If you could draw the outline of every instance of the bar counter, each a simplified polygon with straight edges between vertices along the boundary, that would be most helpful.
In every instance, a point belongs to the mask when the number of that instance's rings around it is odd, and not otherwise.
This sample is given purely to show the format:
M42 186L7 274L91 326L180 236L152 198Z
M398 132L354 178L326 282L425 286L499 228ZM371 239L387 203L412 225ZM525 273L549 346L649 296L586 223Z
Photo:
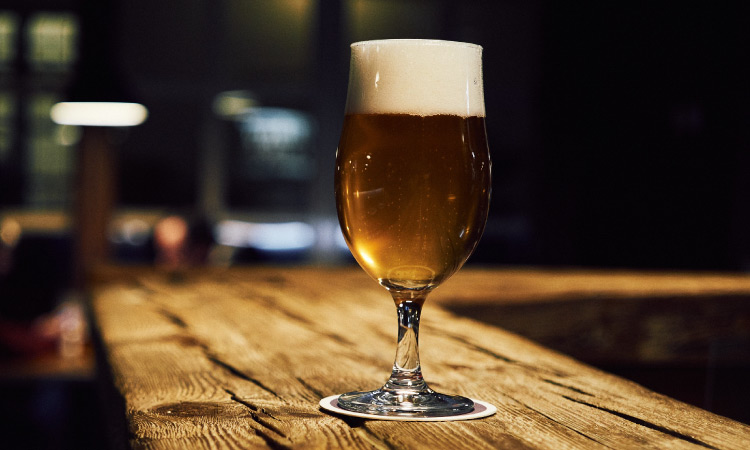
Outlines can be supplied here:
M678 274L647 276L635 274L570 273L527 269L464 269L431 294L423 310L420 339L421 361L425 378L436 391L458 394L492 403L499 411L489 418L451 422L398 422L367 420L332 415L318 408L320 398L349 391L380 388L390 372L395 352L396 328L395 308L387 292L358 268L330 268L251 267L198 269L174 273L142 268L110 268L99 270L92 281L91 315L106 403L105 408L113 447L145 449L248 448L474 449L479 448L526 449L631 448L750 449L750 426L658 394L635 383L607 373L506 330L451 312L499 302L522 303L547 301L574 296L586 298L656 296L685 298L703 293L750 296L750 277Z

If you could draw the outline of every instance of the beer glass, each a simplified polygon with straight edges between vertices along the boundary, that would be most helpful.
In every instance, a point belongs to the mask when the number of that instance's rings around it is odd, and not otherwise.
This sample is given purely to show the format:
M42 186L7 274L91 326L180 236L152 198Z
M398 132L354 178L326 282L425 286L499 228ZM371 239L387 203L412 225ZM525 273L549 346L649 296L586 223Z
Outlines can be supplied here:
M421 310L428 294L460 268L477 245L486 223L491 187L491 165L485 129L485 114L480 46L466 43L428 40L380 40L351 44L351 61L345 117L336 159L335 190L338 218L348 246L361 267L390 293L397 307L398 325L398 343L391 376L382 388L373 391L342 394L338 399L338 406L347 410L376 415L424 417L449 416L472 411L474 404L469 398L437 393L429 388L422 376L418 351L418 335Z

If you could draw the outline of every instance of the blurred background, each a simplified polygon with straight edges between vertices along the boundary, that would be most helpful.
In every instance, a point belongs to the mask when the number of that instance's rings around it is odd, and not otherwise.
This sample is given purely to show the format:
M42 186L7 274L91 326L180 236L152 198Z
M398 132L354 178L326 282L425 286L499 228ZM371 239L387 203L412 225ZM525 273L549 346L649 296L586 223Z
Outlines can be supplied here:
M747 2L621 1L457 0L4 0L0 6L0 339L1 373L0 421L39 440L31 448L96 448L98 436L73 437L77 422L96 424L95 399L81 303L75 292L82 269L101 261L125 264L351 264L338 228L333 197L333 165L345 100L350 42L388 38L432 38L473 42L483 46L487 124L493 162L493 198L487 230L470 264L743 272L750 269L750 107ZM134 126L95 127L53 122L49 113L56 102L81 100L138 102L149 110L146 120ZM28 364L50 354L57 355L39 367Z

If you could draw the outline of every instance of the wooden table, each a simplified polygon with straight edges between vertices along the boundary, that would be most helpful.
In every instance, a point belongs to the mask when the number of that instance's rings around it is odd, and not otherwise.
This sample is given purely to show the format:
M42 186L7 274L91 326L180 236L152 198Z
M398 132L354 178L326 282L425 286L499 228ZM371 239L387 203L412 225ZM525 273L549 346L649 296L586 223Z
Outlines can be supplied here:
M108 406L114 428L113 443L134 448L305 448L428 449L491 448L516 449L625 448L750 449L750 426L690 406L599 370L502 329L450 312L446 306L493 300L518 301L531 298L560 298L568 275L557 272L465 269L432 294L424 308L421 331L421 356L424 375L433 388L492 402L499 410L493 417L471 421L426 423L374 421L340 417L320 411L318 399L332 394L379 387L388 378L395 351L395 309L386 292L357 268L259 268L209 269L174 275L139 269L101 271L92 292L92 317L106 375L113 389ZM589 292L625 289L631 292L665 289L667 283L633 278L616 288L595 276L575 289ZM712 292L750 292L750 279L718 276L702 279ZM695 276L682 275L682 283L673 283L671 292L686 292Z

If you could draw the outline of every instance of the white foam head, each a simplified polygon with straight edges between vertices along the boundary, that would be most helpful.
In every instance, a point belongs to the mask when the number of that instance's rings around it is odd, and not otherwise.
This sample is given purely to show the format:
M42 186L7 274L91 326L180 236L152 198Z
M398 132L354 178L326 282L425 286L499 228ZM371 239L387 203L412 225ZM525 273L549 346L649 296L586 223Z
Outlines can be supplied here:
M383 113L419 115L423 116L443 114L463 116L485 116L482 70L482 46L458 42L427 40L382 40L359 42L351 45L351 60L346 113Z

